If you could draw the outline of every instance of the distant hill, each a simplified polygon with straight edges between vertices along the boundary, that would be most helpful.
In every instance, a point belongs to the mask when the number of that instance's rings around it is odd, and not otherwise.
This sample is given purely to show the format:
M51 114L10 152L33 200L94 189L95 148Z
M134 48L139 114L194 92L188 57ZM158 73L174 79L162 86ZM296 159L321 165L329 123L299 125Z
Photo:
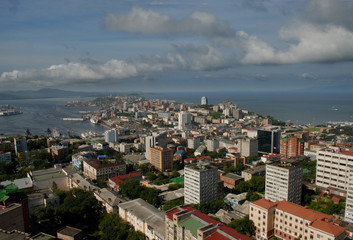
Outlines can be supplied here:
M69 91L56 89L48 88L45 88L38 90L6 91L1 91L0 94L0 100L6 100L27 99L49 98L75 97L97 97L106 95L108 93L94 92L87 92Z

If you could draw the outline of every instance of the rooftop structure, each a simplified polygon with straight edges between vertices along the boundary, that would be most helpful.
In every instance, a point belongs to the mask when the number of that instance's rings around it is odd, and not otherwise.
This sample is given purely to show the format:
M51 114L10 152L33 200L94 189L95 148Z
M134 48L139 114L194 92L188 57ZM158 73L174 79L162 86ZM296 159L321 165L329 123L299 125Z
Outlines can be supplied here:
M140 198L119 204L119 216L123 219L128 222L133 226L136 231L140 231L144 233L149 239L165 239L165 232L164 213L146 202Z
M250 240L251 238L246 236L239 233L235 230L231 228L227 227L222 223L213 219L197 210L190 207L191 206L179 206L172 209L166 212L165 219L166 239L175 239L178 235L180 239L197 239L218 240L222 239L243 240Z
M339 226L333 223L333 216L327 215L301 206L287 201L272 202L271 200L261 199L250 204L250 218L256 227L256 235L257 239L268 239L274 236L283 239L294 239L298 238L303 239L331 239L329 240L338 239L344 239L345 235L345 228Z

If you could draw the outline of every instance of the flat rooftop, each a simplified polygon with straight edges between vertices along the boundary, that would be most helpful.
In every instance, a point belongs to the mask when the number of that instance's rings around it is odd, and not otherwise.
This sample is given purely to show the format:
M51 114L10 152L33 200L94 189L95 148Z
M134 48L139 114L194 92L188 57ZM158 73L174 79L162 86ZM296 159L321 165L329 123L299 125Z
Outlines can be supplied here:
M67 226L57 232L59 234L60 234L73 237L80 233L81 231L82 233L82 230Z
M195 218L192 214L191 216L181 221L180 221L178 225L181 227L184 227L190 231L194 237L197 237L197 231L198 229L203 227L209 224L207 224L200 220Z
M42 181L55 178L65 177L66 175L61 172L55 172L53 173L49 173L41 175L33 176L33 179L36 181Z

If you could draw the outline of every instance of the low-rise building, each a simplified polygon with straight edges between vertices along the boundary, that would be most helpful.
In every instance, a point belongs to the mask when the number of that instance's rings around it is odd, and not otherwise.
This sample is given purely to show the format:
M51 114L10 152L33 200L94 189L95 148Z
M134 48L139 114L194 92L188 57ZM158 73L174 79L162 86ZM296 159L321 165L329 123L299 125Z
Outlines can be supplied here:
M112 189L116 191L119 191L119 184L127 180L142 180L142 176L141 173L135 172L136 173L131 173L123 175L121 175L110 178L107 185Z
M213 219L197 210L188 206L178 206L166 212L165 217L165 233L166 239L195 240L204 240L202 239L213 240L221 239L224 240L228 239L235 240L251 240L251 238L239 233L232 228L226 226L222 223Z
M124 201L118 197L113 193L111 192L106 188L101 188L103 189L96 189L93 194L98 201L102 203L102 205L106 210L107 213L118 212L118 204L122 203Z
M95 185L89 180L84 178L84 177L77 173L73 173L69 178L69 187L70 189L74 188L78 188L82 189L86 191L90 191L91 192L99 188Z
M105 180L112 177L119 175L124 175L126 172L126 166L125 162L110 162L104 163L104 162L97 159L91 158L93 159L84 159L83 164L83 173L84 175L92 180Z
M60 162L65 159L65 157L69 154L68 147L58 145L54 145L46 149L49 154L51 159L55 162Z
M244 181L244 178L236 174L232 173L228 173L220 176L220 180L224 182L224 187L226 187L230 189L232 189L241 182Z
M341 240L345 239L345 228L344 228L333 223L333 216L327 215L287 201L283 201L271 202L270 200L260 199L250 204L250 214L249 219L253 221L256 229L256 239L269 239L274 236L281 239L290 239L317 240L321 239L334 240Z
M265 176L266 172L266 167L265 165L261 165L256 167L244 170L241 173L241 175L244 179L244 181L248 181L252 179L252 177L259 176Z
M57 237L58 239L69 240L79 240L83 239L83 231L80 229L75 228L67 226L66 226L58 231L57 232Z
M53 208L59 206L60 202L60 199L58 195L57 195L52 191L48 189L44 190L28 194L28 201L29 215L33 215L34 214L36 209L40 207L51 207Z
M119 204L119 216L123 219L128 222L133 226L136 231L140 231L145 234L148 239L154 239L161 240L165 239L165 224L164 213L140 198L133 200L123 203Z

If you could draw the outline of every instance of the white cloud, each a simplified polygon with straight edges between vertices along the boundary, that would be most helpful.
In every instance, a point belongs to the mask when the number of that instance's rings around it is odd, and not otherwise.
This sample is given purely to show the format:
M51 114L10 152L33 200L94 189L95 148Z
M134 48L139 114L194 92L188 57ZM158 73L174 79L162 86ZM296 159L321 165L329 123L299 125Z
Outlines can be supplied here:
M16 86L31 87L35 86L39 87L61 85L69 83L79 83L86 84L100 82L104 83L113 81L118 82L131 78L140 77L142 78L151 73L161 72L171 70L184 70L201 71L216 70L222 68L228 67L229 63L221 53L215 49L209 46L200 46L196 47L192 45L186 46L175 46L176 53L169 53L165 58L158 55L148 58L142 58L140 61L130 62L114 59L112 59L104 63L95 63L94 61L86 62L69 62L65 64L53 65L47 68L38 70L23 70L25 71L14 70L10 72L3 72L0 76L0 83L4 86L10 86L16 82Z
M320 26L302 22L298 22L289 28L282 28L279 33L280 38L290 43L287 49L283 50L277 50L265 43L253 37L248 38L250 39L246 46L246 53L242 61L244 64L288 64L308 62L334 62L353 61L353 33L340 26L330 25Z
M201 34L211 36L229 36L234 33L233 31L228 25L217 19L214 15L204 12L195 11L187 17L182 19L177 19L164 15L163 15L151 10L146 10L135 6L129 13L122 15L107 14L104 18L106 29L113 31L123 31L131 33L137 33L146 35L161 34Z

